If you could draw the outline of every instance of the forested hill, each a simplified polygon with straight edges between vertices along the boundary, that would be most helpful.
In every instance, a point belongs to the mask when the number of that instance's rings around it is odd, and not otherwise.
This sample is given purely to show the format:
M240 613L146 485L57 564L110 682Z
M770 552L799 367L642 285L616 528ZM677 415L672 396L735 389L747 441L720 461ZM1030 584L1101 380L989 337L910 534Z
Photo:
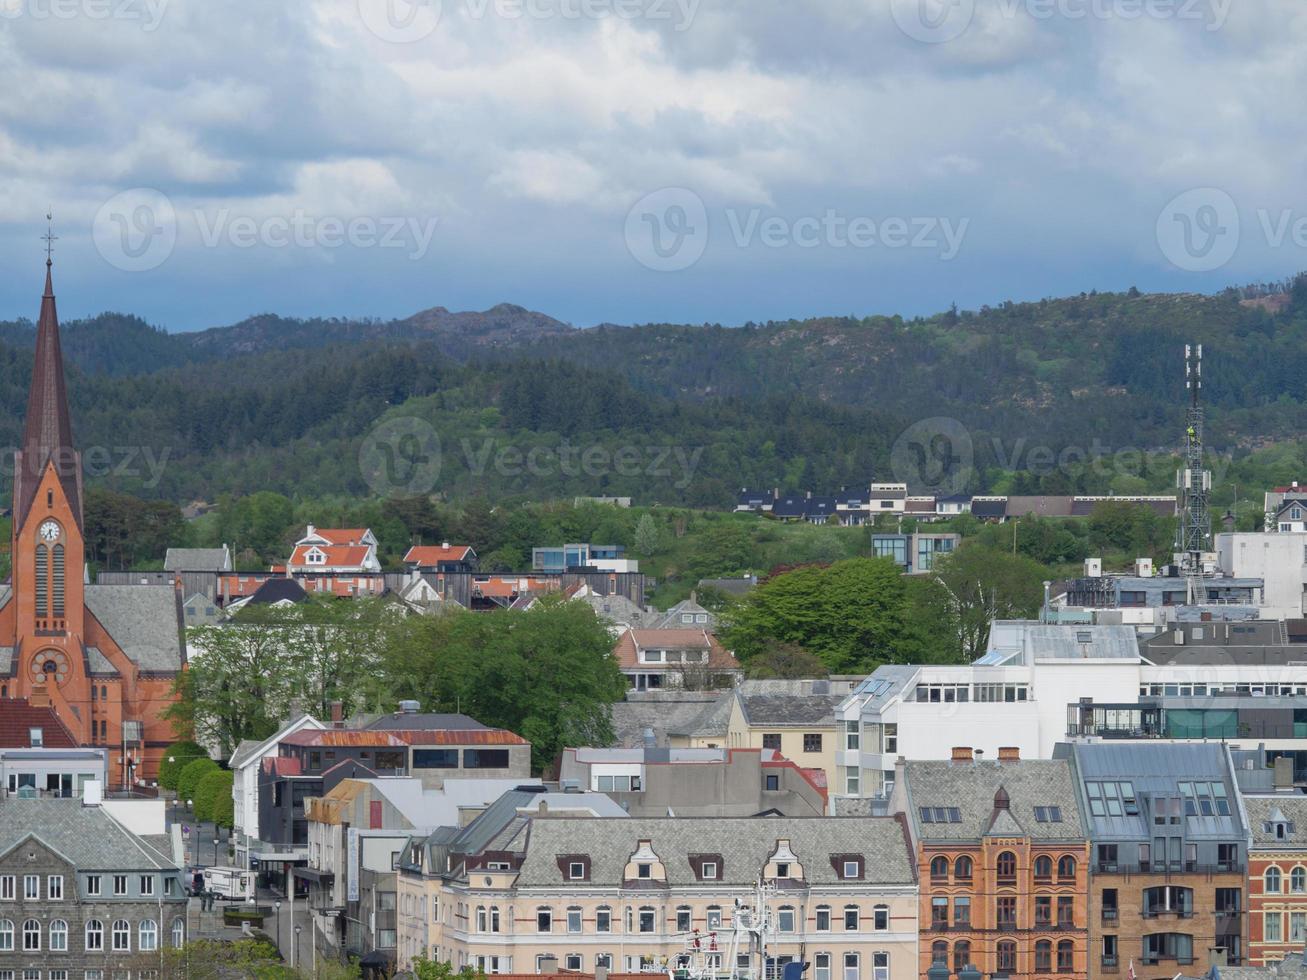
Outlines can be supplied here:
M1021 469L1020 446L1151 449L1176 445L1183 424L1182 344L1205 344L1211 442L1232 452L1298 438L1307 424L1307 280L1288 291L1231 291L1221 295L1093 294L919 317L828 318L726 327L659 324L578 329L540 313L505 304L481 313L453 313L438 307L399 321L299 320L268 315L195 333L169 334L127 314L107 314L63 326L78 441L110 452L127 445L168 463L146 472L123 465L88 467L88 478L146 495L182 500L267 489L308 495L369 493L356 461L362 441L383 417L414 416L432 424L444 448L437 489L452 495L622 493L650 502L722 505L741 484L824 490L890 477L889 448L907 424L937 415L962 420L974 438L979 472L970 490L1011 489L1000 469ZM520 466L474 463L489 441L495 450L584 445L654 454L665 447L700 453L689 480L683 474L527 472ZM16 443L30 371L31 323L0 323L0 445ZM1064 470L1021 481L1018 490L1121 492L1170 479L1162 466L1132 482Z

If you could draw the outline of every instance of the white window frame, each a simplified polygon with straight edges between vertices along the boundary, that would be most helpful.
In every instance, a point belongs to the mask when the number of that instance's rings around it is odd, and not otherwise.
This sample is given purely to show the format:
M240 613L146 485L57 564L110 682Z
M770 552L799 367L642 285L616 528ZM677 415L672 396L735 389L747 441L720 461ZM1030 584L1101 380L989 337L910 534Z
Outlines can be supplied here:
M64 893L63 889L64 879L62 875L49 875L47 878L47 901L62 901L64 897Z

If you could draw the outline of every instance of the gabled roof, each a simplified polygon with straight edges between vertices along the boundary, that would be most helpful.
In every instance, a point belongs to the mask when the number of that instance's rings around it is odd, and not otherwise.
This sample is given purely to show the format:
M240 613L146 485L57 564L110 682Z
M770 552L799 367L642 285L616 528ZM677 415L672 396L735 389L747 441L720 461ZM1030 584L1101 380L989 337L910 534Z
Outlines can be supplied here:
M281 577L275 577L264 581L254 592L248 601L252 604L272 604L283 601L288 601L298 603L307 600L307 594L303 588L292 579Z
M974 516L981 518L1001 518L1007 515L1007 498L1001 497L976 497L972 499L971 512Z
M660 667L673 670L688 666L720 671L739 671L739 664L733 654L722 646L712 634L702 629L628 629L617 640L613 651L621 670L634 670L639 668ZM708 663L642 665L638 652L645 649L708 651Z
M369 557L371 549L363 545L311 545L296 545L289 562L291 566L320 567L343 567L356 568L364 565ZM307 560L311 551L323 554L325 561L312 563Z
M84 806L82 800L46 797L27 799L11 796L0 800L0 855L6 854L28 837L36 839L69 861L80 871L143 871L176 870L176 866L119 823L102 806Z
M800 495L779 497L773 504L772 515L779 517L801 517L805 515L807 507L807 497Z
M818 517L829 516L836 513L837 507L836 497L831 496L814 496L808 499L805 517Z
M844 855L862 856L866 884L914 886L915 874L901 823L894 818L804 818L770 817L718 818L678 817L672 818L631 818L616 820L561 818L535 821L517 883L521 886L554 887L564 884L565 866L558 861L559 854L580 854L589 857L589 883L599 887L622 885L625 865L643 840L666 868L668 884L696 886L699 882L692 859L702 855L716 855L720 882L752 886L776 851L779 840L788 840L808 883L839 884Z
M234 770L245 765L258 755L265 751L274 751L279 742L293 732L308 728L320 730L325 726L315 718L307 714L301 714L293 717L284 724L270 737L261 741L253 740L241 740L228 763L228 767Z
M430 546L420 545L411 547L402 559L405 564L415 564L421 567L436 567L440 562L461 561L467 561L475 558L475 551L468 545L455 545L443 544Z
M0 748L31 748L31 729L42 729L42 747L60 749L75 748L79 745L59 718L54 708L49 706L39 707L33 706L28 699L0 699Z
M306 539L315 536L320 537L333 545L359 545L369 533L369 528L324 528L314 527L311 533L306 534Z
M1307 795L1295 793L1270 796L1242 796L1249 823L1254 848L1265 850L1307 850ZM1287 824L1285 838L1277 837L1274 825L1277 821Z
M181 602L179 593L171 586L87 584L84 591L86 606L131 661L143 671L157 673L176 673L182 669L184 654Z
M164 566L166 571L231 571L232 567L229 550L225 547L219 548L170 548L166 550Z
M1071 767L1065 759L1048 760L968 761L909 760L905 765L905 779L910 820L918 837L930 841L977 841L989 834L996 818L995 798L1000 789L1007 794L1009 809L1020 834L1036 840L1085 840L1086 834ZM924 822L921 815L921 808L954 808L960 812L960 822ZM1042 822L1035 819L1035 807L1060 807L1061 822Z

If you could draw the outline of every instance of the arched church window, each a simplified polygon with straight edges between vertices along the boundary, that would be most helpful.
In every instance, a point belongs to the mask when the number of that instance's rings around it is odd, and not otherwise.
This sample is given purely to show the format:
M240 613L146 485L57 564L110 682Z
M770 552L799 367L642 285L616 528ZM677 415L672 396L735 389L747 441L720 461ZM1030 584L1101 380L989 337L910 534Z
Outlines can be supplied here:
M38 545L35 551L35 608L37 617L44 617L49 615L48 579L48 550L45 545Z
M52 578L52 593L53 617L62 619L65 614L64 545L56 544L53 549Z

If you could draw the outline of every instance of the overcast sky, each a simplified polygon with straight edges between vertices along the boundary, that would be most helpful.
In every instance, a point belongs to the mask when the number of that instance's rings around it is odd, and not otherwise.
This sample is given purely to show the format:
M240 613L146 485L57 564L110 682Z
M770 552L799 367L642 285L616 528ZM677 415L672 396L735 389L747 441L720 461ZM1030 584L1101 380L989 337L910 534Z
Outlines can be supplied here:
M824 314L919 313L1097 289L1214 291L1228 284L1282 278L1307 267L1307 4L1299 0L421 0L0 0L0 260L0 317L36 316L46 207L55 209L57 284L64 318L116 309L175 330L226 324L256 313L398 317L435 305L467 310L514 302L585 327L600 322L740 322Z

